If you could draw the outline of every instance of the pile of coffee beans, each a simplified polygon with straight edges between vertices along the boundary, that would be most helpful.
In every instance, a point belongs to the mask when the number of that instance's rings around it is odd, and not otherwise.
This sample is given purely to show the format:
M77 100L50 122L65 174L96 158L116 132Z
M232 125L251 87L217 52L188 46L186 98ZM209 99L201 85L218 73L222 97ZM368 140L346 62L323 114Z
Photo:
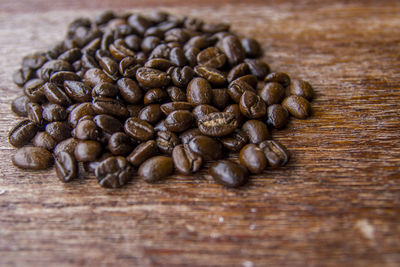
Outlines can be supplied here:
M230 187L241 186L247 182L249 174L258 174L266 169L285 165L289 159L288 151L280 142L270 139L269 128L281 129L287 125L290 115L301 120L311 115L310 101L313 97L313 88L307 81L292 79L284 72L271 72L269 66L260 59L263 53L260 45L255 39L239 37L230 30L230 26L224 23L210 24L199 19L186 17L177 17L164 12L156 12L149 15L135 14L117 14L111 11L100 13L94 20L79 18L69 24L65 40L56 44L46 52L34 53L23 58L21 67L13 75L14 82L21 88L23 94L12 102L11 109L18 115L26 118L16 124L9 133L9 143L18 149L12 159L13 164L23 169L40 170L55 166L59 179L64 182L72 181L84 173L94 173L101 186L112 188L121 187L138 175L149 183L157 182L177 172L189 175L198 172L206 161L211 161L210 174L217 183ZM233 153L239 153L240 164L226 158Z

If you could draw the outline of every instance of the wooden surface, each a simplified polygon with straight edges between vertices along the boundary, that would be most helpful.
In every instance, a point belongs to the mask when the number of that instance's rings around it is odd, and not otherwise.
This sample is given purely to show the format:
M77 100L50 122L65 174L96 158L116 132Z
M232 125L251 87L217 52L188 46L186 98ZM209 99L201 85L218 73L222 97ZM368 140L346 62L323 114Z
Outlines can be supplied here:
M310 81L314 86L317 96L312 103L314 114L309 120L292 120L286 130L273 132L273 136L287 145L293 155L288 167L269 171L253 177L251 183L242 189L230 190L214 184L209 178L176 176L158 185L149 185L137 179L121 190L107 190L99 187L93 178L88 177L69 184L59 182L53 170L33 173L19 170L11 165L10 156L14 151L7 142L7 131L18 118L10 112L10 101L21 93L11 80L12 72L19 66L22 56L33 51L43 50L56 41L62 39L68 22L81 15L95 16L97 10L89 10L93 5L81 4L84 10L75 10L81 1L64 1L45 6L45 1L0 1L0 28L0 132L0 266L245 266L400 266L400 7L398 1L348 1L320 4L311 1L294 3L276 1L263 5L261 0L254 4L233 5L233 1L221 1L229 4L214 8L203 4L197 8L173 5L165 9L177 14L185 14L209 20L230 22L239 34L254 37L261 41L266 52L265 59L273 68ZM140 10L148 11L152 8L141 1ZM109 7L112 1L100 1L99 7ZM38 12L42 4L47 11Z

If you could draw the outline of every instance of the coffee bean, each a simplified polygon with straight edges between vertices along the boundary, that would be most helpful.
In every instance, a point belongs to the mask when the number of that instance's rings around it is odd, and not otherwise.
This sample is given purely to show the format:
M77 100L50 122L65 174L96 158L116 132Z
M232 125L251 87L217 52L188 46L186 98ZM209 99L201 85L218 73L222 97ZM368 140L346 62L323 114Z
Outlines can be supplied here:
M256 174L260 173L264 170L267 165L267 160L264 154L264 153L257 145L253 144L246 144L240 151L239 157L240 161L240 163L246 167L251 173Z
M132 79L136 77L137 68L138 70L141 66L139 63L139 59L134 57L126 57L120 61L118 68L121 75L126 78L130 78Z
M197 154L192 152L189 148L187 144L185 145L179 145L175 146L172 152L172 156L175 168L180 172L184 174L188 174L198 172L200 169L202 165L203 161L200 155Z
M113 134L109 137L108 144L108 148L112 154L117 155L126 155L130 153L133 149L133 145L131 140L129 136L126 134L121 132L117 132Z
M291 81L290 80L290 76L289 78L288 74L281 72L272 72L265 77L264 81L268 83L269 82L275 82L280 83L283 87L287 87L289 86Z
M38 125L42 125L43 123L43 118L42 113L43 109L42 109L41 105L40 105L36 103L28 103L27 106L27 118Z
M223 146L233 152L238 152L243 146L247 144L249 140L246 133L242 130L239 130L237 129L230 135L226 137L220 139L221 142Z
M239 164L226 160L221 160L212 164L209 170L210 174L214 180L216 182L227 187L231 187L235 188L244 185L248 180L248 175L247 171L245 167Z
M243 124L242 129L247 135L249 139L250 143L257 144L265 140L269 137L268 129L266 125L262 122L258 120L248 120Z
M190 48L195 48L199 50L201 50L209 46L209 41L205 36L199 35L201 36L195 36L189 39L189 40L185 45L185 50L187 50ZM211 58L215 58L213 57L217 54L214 52L212 53L208 53L213 55L207 57ZM205 61L207 61L206 59Z
M226 55L216 47L210 47L203 50L199 53L197 55L197 63L206 67L216 68L220 68L224 65L227 60Z
M232 35L228 35L221 40L221 47L222 52L226 55L228 63L232 66L236 65L240 63L244 60L245 56L245 52L239 40L236 36Z
M304 119L310 116L311 114L311 106L309 102L304 98L302 96L292 95L283 100L282 105L282 106L288 110L290 114L296 118L300 119Z
M240 77L233 81L240 82L238 81L244 82L251 86L253 88L257 88L258 84L258 80L256 76L251 74L249 74Z
M23 95L16 98L12 101L11 108L12 111L19 116L27 117L27 112L26 105L30 102L27 96Z
M49 82L54 83L60 85L64 85L62 84L66 81L80 81L81 79L77 74L71 71L62 71L54 73L51 77L50 76Z
M45 83L42 87L43 92L45 96L49 102L63 106L68 106L72 104L71 100L65 91L60 87L53 83Z
M235 117L238 123L238 125L242 125L243 122L245 118L244 117L240 110L240 108L238 104L232 104L228 106L224 109L224 112L232 113Z
M193 152L198 154L204 158L206 160L216 160L222 157L223 153L222 152L222 146L220 142L213 138L207 136L199 135L194 137L189 141L189 147Z
M186 42L190 37L188 33L183 29L175 28L168 30L165 34L165 41L168 42L177 42L182 44Z
M150 104L141 109L138 115L138 118L145 121L149 122L150 124L154 124L158 122L163 116L163 114L160 108L160 105L158 104Z
M222 110L230 104L231 100L226 88L221 88L217 89L213 89L212 91L213 97L212 104L219 109Z
M290 157L290 155L285 146L283 146L280 142L272 140L268 140L264 141L259 144L260 149L264 152L266 158L269 166L273 167L284 166L288 161Z
M123 126L121 122L117 119L109 115L103 114L99 115L96 115L93 120L100 129L105 132L109 134L112 134L116 132L120 132L123 131Z
M125 101L129 102L127 103L135 104L142 100L143 96L142 90L140 89L138 85L134 80L127 78L123 78L118 80L117 85L121 95Z
M68 50L59 55L57 59L60 60L66 61L67 62L72 63L80 59L82 55L82 51L78 48L72 48Z
M69 124L73 127L76 127L77 124L80 118L81 118L88 115L92 116L96 114L95 113L92 107L92 103L82 103L73 108L69 114L68 120Z
M243 38L241 41L242 46L245 52L247 57L252 58L256 58L261 56L262 54L262 50L260 45L257 40L250 38Z
M246 91L241 95L239 106L242 113L244 115L249 118L254 119L262 118L266 113L266 105L264 101L256 94L252 91Z
M104 160L99 163L95 170L95 175L97 179L99 184L103 187L110 188L118 188L126 184L133 178L134 174L134 169L125 158L120 156L110 157Z
M148 159L140 165L138 172L138 175L142 177L145 181L149 183L153 183L165 178L166 177L172 174L173 172L174 167L172 159L170 157L162 156L155 156L153 157Z
M202 135L199 129L197 128L194 128L187 130L180 134L179 138L180 138L182 144L186 144L194 137L200 135Z
M75 148L79 141L78 139L74 138L70 137L72 138L68 138L58 143L55 147L53 151L54 155L56 155L62 151L66 152L70 154L73 154L75 150Z
M193 78L188 85L187 90L187 98L188 102L195 106L202 104L210 104L212 101L212 89L210 84L206 79L202 78Z
M45 120L50 122L57 121L62 121L66 119L68 115L66 109L61 106L57 104L49 103L47 103L42 105L42 116Z
M128 155L127 159L133 166L137 167L141 165L144 161L153 156L156 155L157 151L157 145L155 141L156 140L149 140L149 141L141 143Z
M150 68L143 67L138 69L136 73L136 77L137 81L143 85L150 88L154 88L167 86L170 82L170 76L166 73L159 70Z
M284 128L287 124L289 119L289 115L288 111L284 107L279 104L275 104L270 106L267 108L267 123L277 129L279 129Z
M63 122L57 121L56 122L52 122L46 125L45 130L48 134L52 136L56 142L59 142L68 138L71 136L71 129L67 122Z
M297 79L295 79L291 81L289 89L290 93L290 94L295 95L301 96L308 100L311 100L313 97L314 93L311 84L306 81L301 80Z
M183 49L180 47L175 47L171 49L169 57L171 62L175 65L180 67L184 67L184 66L187 62Z
M171 112L179 110L192 110L193 106L190 103L186 102L171 102L163 104L160 107L162 112L166 115L169 115Z
M125 122L124 129L127 134L136 140L141 141L146 141L150 139L154 136L154 130L152 126L147 122L137 118L131 117L132 118L128 118Z
M204 104L196 106L193 110L192 113L196 121L197 122L205 116L212 113L219 112L219 110L213 106Z
M43 148L50 151L53 150L57 143L56 142L47 132L38 132L33 139L32 142L34 146Z
M73 71L73 68L71 64L66 61L62 60L51 60L46 62L43 66L36 71L38 77L44 81L48 81L51 76L55 73L61 71Z
M145 105L148 105L154 103L161 103L165 102L168 98L168 95L166 91L159 88L153 88L146 92L143 98L143 101Z
M189 45L187 48L185 44L185 56L190 67L194 67L197 63L197 56L200 51L200 49L196 47L190 47ZM194 36L192 39L195 38Z
M110 83L99 83L101 84L97 84L92 90L92 96L93 98L98 97L112 97L110 98L117 96L119 92L119 89L114 85Z
M74 155L77 161L82 162L86 162L95 161L100 155L102 151L102 145L98 141L90 140L82 140L77 144L74 151Z
M208 136L213 136L218 137L228 135L232 133L238 126L235 116L231 113L223 112L212 113L204 116L198 122L198 127L201 133Z
M53 163L53 158L50 152L44 148L29 146L24 146L26 147L19 148L15 154L12 158L12 161L14 165L22 169L41 170L49 168Z
M75 129L74 130L74 137L81 140L97 140L100 136L100 131L95 122L91 120L80 120Z
M151 52L156 47L160 44L161 41L159 37L157 36L146 36L141 43L141 50L147 53ZM158 28L154 28L158 30L160 29Z
M220 71L214 68L199 65L194 68L195 73L199 76L207 80L211 84L215 86L224 86L227 81L227 80L224 74Z
M70 154L66 152L61 152L55 155L55 167L58 178L63 182L67 183L74 179L78 177L78 165L74 157Z
M165 126L169 131L176 132L182 132L186 130L192 125L193 121L193 116L191 112L186 110L178 110L171 112L167 117L164 122Z
M93 99L92 103L92 107L93 111L97 114L106 114L110 115L124 118L129 116L129 113L125 105L120 101L116 99L112 98L100 97L98 97Z
M122 40L124 39L117 39L114 43L109 46L109 52L111 53L112 57L118 61L122 60L123 59L128 56L132 56L131 57L135 56L135 53L127 47L126 43Z
M191 67L187 66L183 66L185 67L175 67L172 72L171 75L172 83L176 86L181 88L185 88L192 79L194 75L194 71Z
M45 99L44 91L42 88L44 81L40 79L31 79L25 83L24 88L25 95L29 98L29 100L35 103L40 103L44 101Z
M241 80L237 79L230 83L228 87L227 92L234 102L239 103L241 97L245 91L255 91L254 88L247 83Z
M163 131L167 131L167 128L165 126L165 120L162 120L158 122L154 127L154 131L156 132Z
M154 58L149 60L145 63L144 67L155 69L165 72L172 66L173 66L173 64L170 60L162 58Z
M187 97L185 91L179 88L174 86L171 86L167 88L167 92L172 101L177 102L187 101Z
M236 79L242 76L246 75L250 73L249 65L246 63L242 63L233 67L229 72L227 76L228 83L229 82L231 82Z
M170 155L175 146L177 146L180 142L176 134L170 131L158 131L157 134L156 142L159 150L163 153L168 154Z
M32 69L28 68L21 68L14 72L12 78L13 78L13 82L19 86L22 86L29 80L34 76L34 72Z
M270 67L265 62L260 59L245 59L245 61L247 64L249 68L251 74L255 76L259 79L264 79L267 74L269 74L270 70Z
M284 96L285 94L285 90L281 84L275 82L272 82L265 84L265 86L259 90L258 89L258 94L264 101L267 105L279 104Z
M29 120L25 120L18 122L9 132L8 136L8 140L11 145L15 147L21 147L30 142L31 140L36 134L39 129L39 127L33 122Z

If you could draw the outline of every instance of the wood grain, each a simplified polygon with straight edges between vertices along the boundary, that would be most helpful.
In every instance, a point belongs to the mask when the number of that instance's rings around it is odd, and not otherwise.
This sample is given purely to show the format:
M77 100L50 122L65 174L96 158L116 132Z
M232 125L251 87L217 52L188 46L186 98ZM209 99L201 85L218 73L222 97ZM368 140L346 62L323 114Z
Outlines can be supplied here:
M310 2L293 3L276 1L268 4L224 5L217 8L202 5L194 9L186 6L168 8L172 13L190 15L209 20L230 22L237 33L259 39L266 52L265 59L273 68L310 81L318 94L313 102L313 116L306 120L293 119L285 130L273 132L273 136L287 145L293 156L288 166L254 176L248 186L235 190L226 189L214 184L205 174L194 177L176 176L158 185L149 185L138 179L121 190L107 190L99 187L91 176L69 184L58 182L54 171L24 172L12 166L10 159L13 150L7 142L7 131L19 119L9 111L10 101L21 93L11 80L12 72L17 68L23 55L45 49L62 38L68 22L79 16L94 16L98 11L78 10L78 1L72 1L72 8L29 13L29 8L14 7L9 2L0 4L9 8L0 12L0 95L0 175L0 266L7 266L303 266L400 266L400 41L400 7L398 1L367 1L326 3ZM150 11L152 7L143 7L139 10Z

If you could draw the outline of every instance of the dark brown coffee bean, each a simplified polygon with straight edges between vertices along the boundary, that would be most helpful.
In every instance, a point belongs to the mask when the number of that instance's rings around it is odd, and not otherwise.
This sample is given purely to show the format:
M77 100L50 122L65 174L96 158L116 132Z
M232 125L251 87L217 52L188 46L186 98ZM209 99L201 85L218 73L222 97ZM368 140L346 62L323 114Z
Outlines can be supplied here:
M46 149L50 151L54 149L54 148L57 144L55 140L46 132L38 132L33 139L32 142L34 146L39 147Z
M196 121L197 122L203 118L205 116L212 113L219 112L219 110L213 106L209 105L202 104L204 105L199 105L194 108L192 112L193 115Z
M56 155L62 151L66 152L70 154L74 154L75 148L79 141L78 139L74 138L71 137L60 142L56 145L53 151L54 155Z
M118 95L119 91L119 89L114 85L110 83L99 83L101 84L97 84L92 90L92 97L114 97Z
M158 104L150 104L141 109L138 115L138 118L145 121L149 122L150 124L154 124L158 122L163 116L163 114L160 108L160 105Z
M210 104L212 101L212 89L210 84L206 79L202 78L193 78L188 85L187 90L187 98L188 102L195 106L202 104Z
M195 47L189 47L187 48L185 48L185 56L190 67L195 67L193 66L197 65L197 56L200 51L199 48ZM186 45L184 46L186 47Z
M100 136L100 131L95 122L91 120L80 120L74 130L74 137L81 140L97 140Z
M161 110L166 116L170 114L172 112L178 110L192 110L193 106L188 102L170 102L161 105Z
M249 139L250 143L257 144L267 139L269 135L267 126L262 122L258 120L248 120L243 124L242 129L247 135Z
M134 31L141 35L142 35L145 33L146 29L150 27L153 23L149 20L143 16L139 14L134 14L130 16L129 17L127 22L134 30Z
M197 60L198 64L208 67L215 68L220 68L224 65L227 60L226 55L216 47L210 47L203 50L199 53L197 55Z
M221 40L221 47L222 52L226 55L228 63L232 66L236 65L240 63L244 60L245 56L245 52L239 40L236 36L232 35L228 35Z
M110 83L114 81L108 76L100 69L96 68L91 68L85 72L84 76L84 80L87 85L93 88L95 86L98 84L103 83Z
M167 92L172 101L177 102L187 101L187 97L185 91L184 91L180 88L173 86L171 86L167 88Z
M57 59L60 60L66 61L70 63L72 63L80 59L82 55L82 53L80 49L78 48L72 48L59 55Z
M281 72L272 72L265 77L264 81L267 82L275 82L280 83L283 87L287 87L289 86L291 81L289 75L285 73Z
M15 154L12 158L13 164L18 167L24 169L37 170L41 170L49 168L53 163L53 158L50 152L44 148L29 146L24 146L26 147L19 148Z
M254 119L256 119L264 117L266 113L266 106L265 102L261 99L262 98L252 91L251 91L246 90L241 96L239 106L242 113L244 115L249 118Z
M150 139L154 136L154 130L152 126L148 122L141 120L137 118L131 117L132 118L128 118L125 122L124 129L127 134L136 140L142 141L146 141Z
M156 142L159 150L163 153L168 154L170 155L175 146L177 146L180 142L176 134L170 131L158 131L157 134Z
M69 182L74 179L78 177L78 165L74 157L70 154L66 152L61 152L55 155L55 167L58 178L63 182Z
M238 104L232 104L228 106L224 109L224 112L233 113L238 123L238 125L241 125L243 122L245 118L244 117L240 110L240 108Z
M168 99L168 95L166 91L158 88L153 88L146 92L146 93L143 98L143 101L145 105L148 105L154 103L160 103L164 102Z
M29 68L35 70L41 67L47 60L47 58L41 53L35 53L23 57L22 62L22 64L21 64L23 68Z
M203 21L199 19L195 18L185 18L184 25L185 28L191 31L200 31L203 24Z
M263 151L256 145L254 144L248 144L242 148L239 155L240 163L246 167L250 172L254 174L258 174L262 172L265 168L267 165L267 161Z
M145 52L146 53L150 53L156 47L160 44L161 40L160 41L160 37L156 36L146 36L141 43L141 50ZM158 29L159 31L159 28L155 28Z
M105 133L112 134L116 132L120 132L123 131L123 126L121 122L117 119L109 115L103 114L99 115L96 115L93 120L99 128L103 130Z
M169 131L176 132L182 132L190 128L193 122L193 116L191 112L186 110L177 110L172 112L167 116L167 117L164 122L165 126Z
M110 188L118 188L128 183L134 176L134 168L129 164L125 158L120 156L110 157L104 160L99 163L95 170L95 175L97 179L99 184L103 187Z
M290 157L290 155L285 146L280 143L280 142L272 140L267 140L259 144L260 149L263 151L268 162L268 165L272 167L285 166L288 161Z
M27 117L27 113L26 104L30 102L27 96L23 95L16 98L12 101L11 108L12 111L19 116Z
M71 129L67 122L62 122L58 121L56 122L52 122L46 125L45 130L47 133L51 135L56 142L59 142L68 138L71 136Z
M200 50L204 49L208 47L210 43L206 36L202 35L191 37L184 47L186 51L187 50L190 48L195 48L199 50ZM213 56L209 57L212 58ZM212 54L215 55L215 53Z
M25 83L24 88L25 95L29 98L29 100L35 103L39 103L44 101L45 100L45 96L42 87L44 83L44 81L40 79L31 79Z
M93 111L97 114L106 114L110 115L124 118L129 116L129 113L125 105L120 101L116 99L111 98L99 97L98 97L93 99L92 103L92 107Z
M27 106L27 115L28 119L35 123L39 125L42 125L43 123L43 118L42 113L43 109L42 109L41 105L40 105L36 103L28 103Z
M127 109L129 113L129 117L138 117L139 115L140 110L144 107L143 106L139 104L140 105L127 105Z
M246 63L240 63L232 68L229 72L227 76L228 83L229 82L231 82L236 79L242 76L246 75L250 73L249 65Z
M153 49L148 58L150 59L155 58L163 58L168 59L171 48L169 47L165 44L161 44L159 45Z
M61 106L57 104L49 103L47 103L42 105L43 110L42 112L42 116L45 120L50 122L57 121L62 121L66 119L68 115L66 109Z
M154 58L149 60L145 63L144 67L155 69L165 72L172 66L173 66L173 63L169 60L162 58Z
M216 160L222 157L223 153L222 152L222 146L220 142L213 138L207 136L199 135L194 137L189 141L189 148L194 152L198 154L204 158L206 160Z
M241 41L242 46L246 54L246 57L252 58L256 58L261 56L262 54L262 50L260 45L258 41L254 39L250 38L243 38Z
M264 87L258 90L258 94L264 101L267 105L279 104L281 101L285 94L285 90L281 84L274 82L268 82L270 83L266 83Z
M127 78L135 78L136 76L137 69L141 67L140 63L139 65L139 60L136 59L138 58L132 57L126 57L120 61L119 66L119 71L121 75Z
M158 122L154 127L154 131L156 132L163 131L167 131L167 127L166 129L164 122L166 121L164 120L162 120Z
M128 155L127 159L133 166L137 167L141 165L144 161L153 156L157 154L157 145L155 141L156 140L150 140L148 141L140 144Z
M63 106L67 106L71 105L72 101L62 88L53 83L45 83L42 87L43 92L45 96L49 102Z
M290 93L290 94L295 95L301 96L308 100L311 100L313 97L314 93L311 84L306 81L301 80L297 79L295 79L291 81L289 89Z
M221 110L222 110L230 104L231 99L226 88L221 88L219 89L214 89L212 90L213 98L212 102L214 106Z
M127 103L135 104L141 101L143 96L143 95L142 91L138 85L134 80L127 78L123 78L118 80L117 85L121 95L125 101L129 102Z
M73 68L71 64L66 61L62 60L51 60L47 62L44 65L36 71L38 77L44 81L48 81L51 76L55 73L61 71L73 71Z
M34 76L34 72L32 69L28 68L21 68L14 72L12 78L13 78L13 82L19 86L22 86L29 80Z
M112 57L118 61L119 61L128 56L134 57L135 55L135 53L127 47L127 46L123 40L124 39L119 39L115 41L114 42L114 43L109 46L109 52L111 53Z
M242 147L248 143L248 138L245 132L241 130L235 130L232 134L228 136L221 139L220 140L224 147L228 149L233 152L238 152Z
M212 24L204 23L202 26L202 31L203 31L207 33L227 32L229 31L230 25L229 25L225 23L218 23Z
M304 98L300 96L295 95L291 95L283 100L282 105L284 107L288 110L290 114L296 118L300 119L304 119L310 116L311 114L311 105L309 101L308 101Z
M62 84L66 81L80 81L81 79L77 74L71 71L62 71L54 73L51 77L50 76L49 82L54 83L58 85L64 85Z
M180 47L175 47L171 49L169 57L171 62L175 65L181 67L183 67L187 62L183 49Z
M10 131L8 135L8 140L11 145L15 147L21 147L26 144L30 142L31 140L36 134L39 128L38 127L35 123L29 120L25 120L18 122Z
M185 88L192 79L194 75L194 71L191 67L187 66L182 67L184 68L176 67L174 68L171 74L172 83L176 86L181 88Z
M270 106L267 108L267 123L275 128L279 129L283 128L287 125L289 118L289 114L287 110L282 106L279 104L275 104Z
M133 145L131 140L129 136L126 134L122 132L117 132L113 134L109 137L108 144L108 148L112 154L117 155L124 155L122 156L129 154L133 149Z
M225 85L227 81L225 75L220 71L214 68L199 65L194 68L195 73L199 76L206 79L209 82L213 85L216 86L223 86Z
M235 80L229 84L227 91L227 92L234 102L239 103L242 95L245 91L255 91L254 88L247 83L241 80L237 79Z
M86 162L95 161L100 155L102 151L102 145L98 141L90 140L85 140L83 141L79 141L79 142L76 146L74 151L74 155L77 161L82 162Z
M139 51L141 49L142 37L141 39L138 35L132 34L125 37L124 40L128 47L129 48L134 51Z
M204 116L198 121L198 127L201 133L205 135L210 136L218 137L228 135L232 133L238 126L235 116L231 113L223 112L212 113Z
M240 77L235 80L236 82L240 81L245 82L251 86L251 87L255 89L256 87L257 89L258 84L258 80L256 76L251 74L247 74L249 75L245 75Z
M95 115L95 113L92 107L92 103L81 103L74 107L69 114L68 120L69 124L73 127L76 127L77 124L80 118L81 118L88 115L93 116Z
M246 59L245 61L247 64L249 68L251 74L255 76L259 79L264 79L266 75L270 72L270 67L265 62L260 59Z
M235 188L244 185L248 180L248 175L247 171L245 167L239 164L226 160L221 160L212 164L209 170L210 175L213 177L214 181L218 183L227 187L231 187Z
M169 30L165 33L165 41L168 42L177 42L181 44L185 43L190 37L188 33L185 29L174 28Z
M170 82L170 76L166 73L155 69L143 67L137 70L136 75L136 79L143 85L150 88L154 88L167 86Z
M176 169L180 172L184 174L188 174L198 172L200 169L202 165L203 161L201 156L191 151L187 145L178 145L173 149L172 154L173 161Z
M153 183L165 178L173 173L174 166L171 157L161 156L156 156L146 160L146 161L141 164L138 171L138 175L142 177L145 181L149 183Z

